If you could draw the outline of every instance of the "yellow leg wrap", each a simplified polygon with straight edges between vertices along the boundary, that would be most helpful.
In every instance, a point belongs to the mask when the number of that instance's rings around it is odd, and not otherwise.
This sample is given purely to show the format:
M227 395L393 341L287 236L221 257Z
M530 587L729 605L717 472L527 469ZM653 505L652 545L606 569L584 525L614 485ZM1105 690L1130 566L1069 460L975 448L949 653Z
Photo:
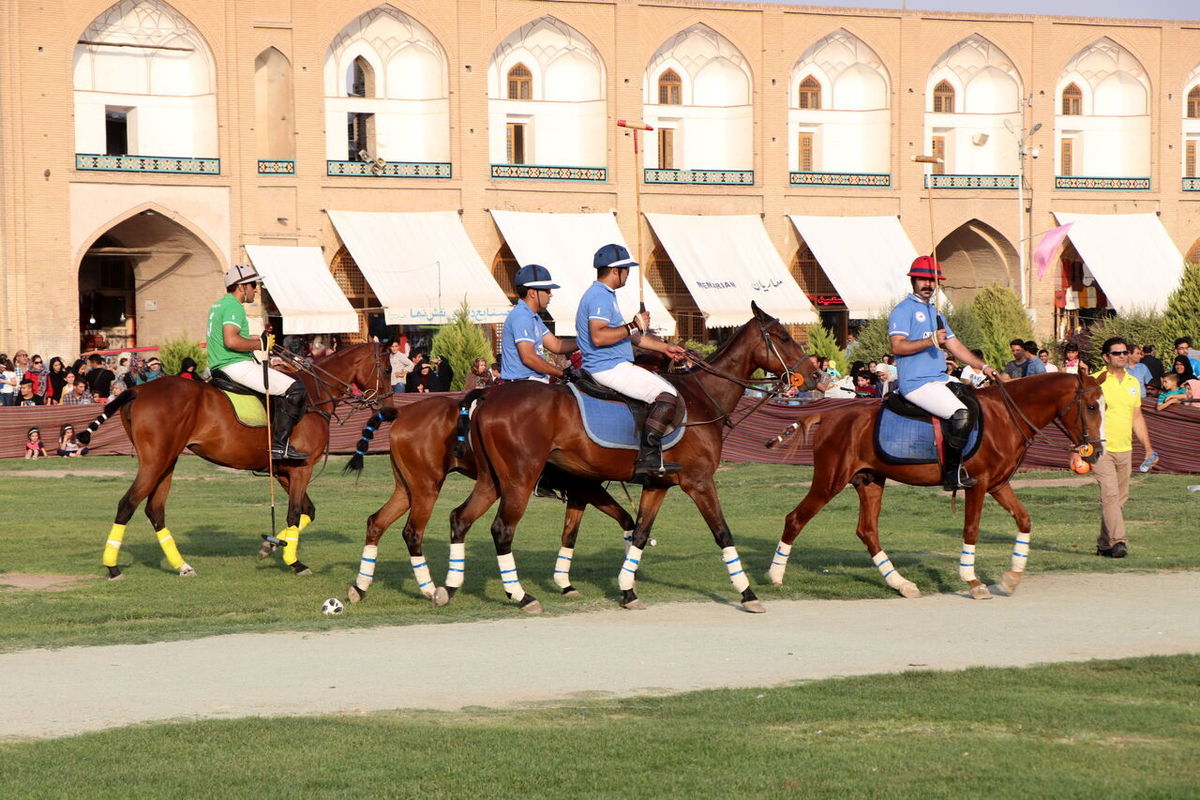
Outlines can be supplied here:
M105 567L113 567L117 566L117 561L120 548L121 548L126 528L125 525L114 523L108 535L103 553L103 557L102 562Z
M300 529L295 526L291 526L281 531L278 537L285 542L282 557L285 564L290 566L298 560L298 542Z
M312 523L312 518L305 514L301 514L299 521L298 530L302 531Z
M168 528L164 528L156 532L159 543L170 565L174 569L178 569L183 565L184 561L176 545L172 535Z

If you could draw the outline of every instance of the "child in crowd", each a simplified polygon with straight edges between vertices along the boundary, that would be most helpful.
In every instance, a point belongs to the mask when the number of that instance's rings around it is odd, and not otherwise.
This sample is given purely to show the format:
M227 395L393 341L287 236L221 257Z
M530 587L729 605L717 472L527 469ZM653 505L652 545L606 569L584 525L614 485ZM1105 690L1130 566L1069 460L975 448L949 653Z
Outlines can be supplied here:
M1162 389L1157 400L1157 409L1162 410L1176 404L1184 402L1187 398L1187 390L1183 387L1181 376L1174 372L1166 372L1161 379Z
M82 446L76 441L73 426L69 424L64 424L60 430L60 435L57 450L57 455L61 457L77 457L86 455L88 448Z
M39 430L35 427L28 429L25 457L27 459L34 459L47 456L44 446L40 438Z

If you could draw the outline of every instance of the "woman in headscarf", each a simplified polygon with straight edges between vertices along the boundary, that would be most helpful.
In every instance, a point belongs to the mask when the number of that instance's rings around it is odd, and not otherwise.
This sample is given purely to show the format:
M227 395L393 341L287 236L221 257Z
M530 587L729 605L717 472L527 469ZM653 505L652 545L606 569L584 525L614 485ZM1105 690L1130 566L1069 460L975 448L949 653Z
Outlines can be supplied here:
M56 405L61 403L63 389L66 379L66 372L64 363L61 357L56 356L51 358L49 365L48 380L49 378L49 387L47 398L51 403Z
M177 376L189 380L197 381L201 379L197 374L197 363L190 357L186 357L181 361L180 371Z
M1180 387L1186 389L1188 399L1193 400L1200 399L1200 379L1194 374L1189 357L1185 355L1177 355L1172 365L1172 370L1178 377Z

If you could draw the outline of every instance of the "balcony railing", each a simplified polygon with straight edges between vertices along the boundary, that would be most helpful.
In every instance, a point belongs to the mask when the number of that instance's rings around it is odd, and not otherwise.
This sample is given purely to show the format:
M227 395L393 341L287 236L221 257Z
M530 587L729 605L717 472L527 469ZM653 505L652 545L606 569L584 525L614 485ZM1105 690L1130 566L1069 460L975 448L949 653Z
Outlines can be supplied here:
M583 182L603 182L607 180L607 169L603 167L586 167L572 166L493 163L490 167L490 177L494 179L535 180Z
M891 175L884 173L858 173L803 171L790 171L789 176L789 185L822 186L879 187L891 187Z
M447 162L396 162L388 161L381 164L374 162L327 160L327 176L385 177L400 178L452 178L452 165Z
M295 175L295 159L258 159L257 164L257 173L260 175Z
M86 154L76 153L76 169L84 171L102 171L220 175L220 158L175 157L171 156Z
M925 188L948 189L1017 189L1018 175L940 174L927 174L925 178Z
M1184 177L1182 180L1182 191L1200 191L1200 177Z
M649 184L683 184L706 185L754 185L754 170L693 170L646 168L644 172L644 183Z
M1109 177L1087 176L1055 176L1055 190L1087 190L1110 191L1149 191L1151 187L1151 179L1147 177Z

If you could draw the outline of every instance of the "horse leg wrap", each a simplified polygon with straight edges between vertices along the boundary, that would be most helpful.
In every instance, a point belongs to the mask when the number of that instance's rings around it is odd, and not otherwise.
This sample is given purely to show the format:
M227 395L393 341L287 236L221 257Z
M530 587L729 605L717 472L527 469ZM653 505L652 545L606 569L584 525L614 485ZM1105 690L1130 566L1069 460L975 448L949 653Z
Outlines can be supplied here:
M306 514L301 514L299 519L298 530L302 532L306 528L313 522L312 518Z
M506 593L513 601L520 602L526 594L519 581L515 564L515 559L512 553L497 556L501 579Z
M457 589L463 586L465 570L465 543L451 543L450 546L448 570L445 585L449 588Z
M632 545L634 530L628 530L623 532L623 537L624 549L627 554L628 550Z
M436 587L432 579L428 565L424 556L418 556L410 557L410 561L419 590L425 597L432 598Z
M721 557L728 571L730 579L735 590L739 592L742 592L749 588L749 582L739 556L735 547L731 546L722 549Z
M964 543L962 547L958 571L961 580L968 583L972 583L977 581L975 570L975 555L976 545Z
M1018 537L1015 541L1011 564L1011 571L1019 573L1024 571L1027 562L1030 543L1029 538L1022 538Z
M553 577L555 583L559 588L564 589L570 586L570 573L571 563L573 559L573 548L561 547L557 555Z
M358 576L354 584L363 592L369 589L374 578L375 567L377 560L378 547L375 545L365 545L363 549Z
M630 545L625 556L618 579L618 586L623 591L633 590L635 583L636 573L638 569L643 552L640 548Z
M107 567L113 567L117 566L117 560L120 548L121 548L126 528L126 525L114 523L111 529L105 544L102 561L103 565Z
M156 535L161 548L170 565L174 569L178 569L185 563L168 528L164 528L156 532Z
M291 526L280 532L279 538L283 541L284 545L282 556L283 562L287 565L291 566L298 560L298 548L299 528L296 526Z
M884 551L880 549L872 558L888 586L899 591L903 585L909 583L898 571L892 564L890 559Z
M780 541L772 558L771 564L769 568L768 575L773 584L782 584L788 561L793 546Z

